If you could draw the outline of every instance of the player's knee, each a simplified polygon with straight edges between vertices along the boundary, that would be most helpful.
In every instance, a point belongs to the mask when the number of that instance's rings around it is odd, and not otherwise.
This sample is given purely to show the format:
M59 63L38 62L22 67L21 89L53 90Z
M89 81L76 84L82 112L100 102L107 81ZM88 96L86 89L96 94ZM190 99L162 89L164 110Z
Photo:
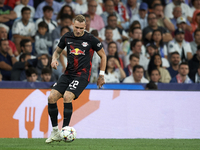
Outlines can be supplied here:
M56 102L52 95L50 94L48 98L48 103L52 104Z
M75 97L75 95L74 94L70 92L66 92L63 97L64 103L71 103Z

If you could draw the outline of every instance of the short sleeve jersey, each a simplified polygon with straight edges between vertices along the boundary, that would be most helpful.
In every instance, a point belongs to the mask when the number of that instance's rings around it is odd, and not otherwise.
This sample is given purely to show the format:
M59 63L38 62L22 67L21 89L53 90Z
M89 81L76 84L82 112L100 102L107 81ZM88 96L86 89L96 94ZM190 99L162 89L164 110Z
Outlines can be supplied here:
M67 52L67 58L68 62L67 67L65 73L67 75L77 76L82 77L89 81L91 75L91 71L92 61L94 51L96 51L96 52L102 49L102 47L103 47L101 42L91 34L85 31L84 35L80 37L75 37L73 32L68 32L62 36L62 37L58 45L59 48L64 49L66 46Z

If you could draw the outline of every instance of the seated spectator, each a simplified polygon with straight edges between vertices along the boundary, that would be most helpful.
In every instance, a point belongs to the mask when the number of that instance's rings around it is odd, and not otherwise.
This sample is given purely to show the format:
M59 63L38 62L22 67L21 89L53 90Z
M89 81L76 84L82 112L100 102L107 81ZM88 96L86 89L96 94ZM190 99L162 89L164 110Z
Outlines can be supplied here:
M179 66L178 72L179 72L176 76L171 79L170 83L193 83L193 82L189 77L188 75L189 71L189 67L187 63L186 62L182 62Z
M157 68L155 68L151 70L150 78L150 82L154 82L157 86L157 84L162 82L159 81L161 77L160 72Z
M28 53L32 55L31 56L31 59L35 59L36 57L36 56L31 54L32 53L33 53L33 50L31 40L27 39L24 39L20 41L20 47L21 51L20 49L21 53L15 58L19 61L20 60L20 56L24 53Z
M10 30L12 28L13 22L17 17L16 13L12 10L14 9L7 5L4 5L4 0L1 0L0 3L0 23L2 23L8 26L9 26Z
M14 43L10 40L8 38L9 28L9 27L1 23L0 24L0 39L8 39L9 45L10 49L12 49L12 51L15 56L15 57L19 55L19 54Z
M88 6L88 5L90 1L91 0L82 0L82 3L81 3L77 1L81 1L80 0L76 0L76 2L77 2L80 4L81 8L80 11L81 9L81 14L83 14L87 13L89 9L92 9L88 7L92 7L96 8L96 13L97 15L101 15L103 13L102 4L102 0L97 0L96 3L97 1L97 5L92 5Z
M16 14L18 19L20 19L22 17L21 12L22 8L25 7L29 7L31 10L31 14L30 19L33 20L34 18L35 12L35 8L29 5L28 6L29 0L21 0L21 3L20 4L15 6L14 10Z
M75 18L75 14L71 6L68 5L64 5L59 12L56 19L58 24L60 24L60 20L62 15L64 14L68 14L69 15L73 18Z
M155 54L159 54L159 52L157 46L156 47L153 43L149 43L146 45L147 53L147 58L150 59L151 59L151 57ZM170 66L168 60L164 57L161 58L162 62L162 66L165 68L168 68Z
M125 74L126 72L126 77L130 76L132 74L132 70L134 66L139 65L139 58L140 60L139 55L135 54L131 54L129 57L129 62L130 62L128 66L125 68L124 67Z
M196 29L194 33L194 40L191 42L190 43L191 48L192 52L192 55L196 54L198 44L199 46L200 44L200 29Z
M91 32L93 29L94 31L94 29L90 27L91 19L89 14L83 14L84 18L85 16L86 22L86 26L85 30L88 32Z
M37 70L33 67L29 68L25 71L26 75L26 79L22 81L27 82L40 82L36 79L38 78L38 74Z
M119 50L117 48L117 44L113 41L109 43L108 46L108 54L109 56L113 56L119 61L120 65L120 68L121 66L123 70L124 67L123 62L121 58L119 56L118 52Z
M130 18L130 24L132 24L135 20L136 22L136 20L140 22L141 28L142 29L143 29L148 26L147 18L148 14L147 16L148 10L148 5L147 4L143 2L142 4L141 2L139 9L139 13L135 15Z
M167 47L164 43L163 40L163 36L162 32L158 29L156 30L154 30L152 34L151 41L151 42L155 44L158 49L158 53L160 54L162 58L164 58L168 59L168 52Z
M157 90L158 89L157 85L153 82L149 82L147 85L146 83L145 90Z
M14 7L20 4L20 0L4 0L4 5L6 5L12 8L13 10L14 8Z
M2 80L3 77L0 71L0 82L4 80Z
M136 65L133 67L133 71L131 75L127 77L123 80L123 83L149 83L149 81L145 78L144 77L144 68L140 65Z
M13 39L17 49L19 53L21 53L20 46L20 41L23 39L28 39L32 41L30 42L34 42L34 38L33 38L35 35L36 31L35 24L34 22L29 20L30 18L31 9L27 7L23 7L21 11L22 17L21 19L15 21L12 28Z
M130 18L131 18L137 14L138 14L139 9L140 5L139 1L138 3L137 0L132 1L134 0L127 0L127 2L125 6L126 6L127 13L129 17Z
M178 29L182 29L183 30L185 34L185 39L184 37L185 41L189 42L193 41L193 36L191 32L192 29L190 25L189 27L186 23L186 19L182 17L179 17L177 20L177 27ZM172 34L173 38L174 36L174 31Z
M191 24L192 30L192 34L198 27L199 29L200 19L200 10L196 10L193 15Z
M180 18L179 21L179 23L178 24L182 22L182 20L184 20L184 21L186 24L186 29L190 31L192 30L192 27L190 26L190 22L185 18L182 16L182 8L179 6L175 6L173 10L173 18L170 19L170 20L173 24L176 30L177 28L177 19ZM181 19L182 18L183 18L185 19Z
M162 4L155 4L153 8L153 12L154 12L157 18L157 25L161 27L166 28L168 31L173 32L175 30L174 25L173 25L168 17L164 15L164 13L163 9L164 9Z
M195 82L195 78L200 62L200 45L196 47L198 48L197 49L196 54L194 54L192 59L188 62L189 68L190 69L189 74L190 79Z
M186 4L180 0L172 0L172 2L171 2L165 6L164 13L165 16L169 18L173 18L173 13L172 15L173 9L174 7L178 5L180 5L182 9L182 13L184 18L186 18L190 21L191 21L192 15L193 15L191 11L191 7L190 9L189 5Z
M17 61L9 46L9 43L7 39L1 39L0 42L0 71L3 77L3 80L10 80L11 78L11 71L13 66Z
M159 81L165 83L169 83L171 79L171 77L167 69L163 68L162 65L161 56L159 54L155 54L155 55L151 57L148 67L148 71L146 75L147 79L150 79L149 75L150 75L152 70L156 68L160 71L160 73L161 77Z
M193 81L194 83L198 83L199 85L200 81L200 64L195 75L195 77Z
M53 8L50 6L44 6L43 9L43 17L36 20L36 30L38 30L38 24L43 21L47 23L46 24L48 25L48 32L51 33L57 26L57 22L51 19L53 15Z
M107 56L107 61L105 73L104 78L106 83L120 83L120 81L122 81L126 76L125 72L124 71L120 66L119 61L113 56ZM116 65L118 69L115 69L115 67Z
M71 6L73 10L76 15L81 14L82 14L82 10L80 4L72 0L64 0L61 4L63 5L61 6L67 5Z
M31 59L31 54L29 53L24 53L20 56L19 61L20 62L16 62L13 66L11 73L11 80L16 81L22 81L26 79L25 69L26 70L27 70L29 65L28 60Z
M171 1L169 0L150 0L152 1L146 0L141 0L144 2L148 4L149 8L149 12L153 12L153 8L155 4L162 4L164 7L166 5L166 1Z
M181 61L180 55L176 50L174 53L173 51L170 55L170 67L166 69L169 71L171 78L172 78L178 74L178 71L179 65Z
M128 40L128 36L126 32L124 30L117 27L118 26L117 23L117 16L113 14L110 14L107 18L108 25L111 29L112 27L113 33L113 40L115 41L119 41L117 42L121 43L126 40ZM102 40L105 40L105 28L103 28L100 32L100 33Z
M177 51L180 55L181 59L181 61L187 61L191 59L192 57L192 53L191 48L189 43L184 40L185 32L181 29L176 29L174 35L175 33L175 37L174 40L170 41L168 45L169 54L170 53Z
M62 7L62 3L61 5L60 3L53 0L44 0L44 1L40 3L37 7L36 11L35 16L34 18L38 18L36 19L44 17L43 16L43 7L49 5L47 6L51 6L52 7L54 11L53 14L52 19L56 21L56 18L58 13Z
M152 34L153 30L159 29L163 34L163 42L168 42L172 40L173 39L171 34L167 31L168 30L162 27L157 25L157 21L158 21L155 13L149 13L148 18L148 25L147 27L143 29L143 37L144 45L145 45L151 41Z
M195 10L200 10L200 4L199 0L191 0L191 6L192 4L191 11L192 15L193 14Z
M44 82L53 82L52 77L52 69L48 68L43 68L41 74L41 81Z
M52 34L48 33L48 24L47 26L46 22L43 21L39 23L38 26L38 30L35 36L35 48L36 52L38 55L43 54L50 54L49 52L49 48L52 47L52 42L51 35Z

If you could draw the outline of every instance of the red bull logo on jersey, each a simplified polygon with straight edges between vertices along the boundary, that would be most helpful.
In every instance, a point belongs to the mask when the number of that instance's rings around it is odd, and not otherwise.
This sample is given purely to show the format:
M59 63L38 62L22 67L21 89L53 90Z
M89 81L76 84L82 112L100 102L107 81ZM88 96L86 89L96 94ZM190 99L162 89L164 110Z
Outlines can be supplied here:
M85 55L85 50L83 51L78 48L76 48L72 50L71 49L70 54L79 55Z

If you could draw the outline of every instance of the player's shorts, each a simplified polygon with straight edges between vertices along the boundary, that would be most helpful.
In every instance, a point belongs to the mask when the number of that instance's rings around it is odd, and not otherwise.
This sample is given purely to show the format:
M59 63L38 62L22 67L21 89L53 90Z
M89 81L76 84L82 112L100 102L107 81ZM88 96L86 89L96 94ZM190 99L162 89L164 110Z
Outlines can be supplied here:
M54 89L58 91L63 95L64 95L65 91L69 91L73 93L75 95L75 99L77 99L84 89L85 89L89 82L85 79L81 77L66 75L63 74L53 86L52 89Z

